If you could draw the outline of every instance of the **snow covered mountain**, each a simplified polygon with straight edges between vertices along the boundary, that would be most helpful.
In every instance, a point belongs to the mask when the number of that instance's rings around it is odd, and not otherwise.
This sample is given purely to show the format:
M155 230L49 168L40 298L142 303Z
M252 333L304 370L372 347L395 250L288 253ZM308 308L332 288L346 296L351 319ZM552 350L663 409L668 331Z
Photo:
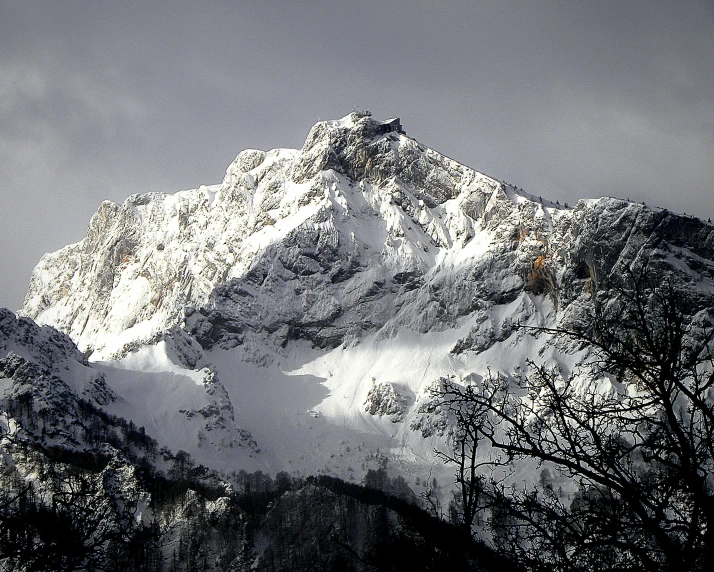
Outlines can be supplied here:
M242 151L229 167L222 183L170 195L154 193L132 195L121 206L107 201L99 207L83 240L43 257L35 269L18 325L34 332L21 351L38 354L48 368L70 367L59 375L72 389L112 415L130 420L168 449L188 451L195 460L225 473L242 469L303 474L325 473L360 482L366 470L386 463L416 488L433 472L449 483L451 469L442 467L432 454L449 432L448 421L434 404L430 391L448 378L478 378L490 370L519 377L528 359L561 366L565 376L582 351L515 327L518 323L542 326L566 325L582 319L595 292L606 292L612 279L635 265L684 284L692 296L711 301L714 277L714 228L702 221L614 198L581 201L572 208L548 202L466 167L406 136L399 120L378 121L366 114L353 113L342 119L315 124L301 150ZM4 330L0 348L17 353L15 338Z

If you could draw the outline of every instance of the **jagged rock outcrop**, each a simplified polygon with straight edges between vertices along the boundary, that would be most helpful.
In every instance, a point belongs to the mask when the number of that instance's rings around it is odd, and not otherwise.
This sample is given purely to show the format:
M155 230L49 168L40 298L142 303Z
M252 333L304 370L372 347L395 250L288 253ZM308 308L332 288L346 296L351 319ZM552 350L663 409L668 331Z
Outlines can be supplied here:
M69 336L49 326L40 327L30 319L19 318L9 310L0 307L0 353L12 351L35 361L43 367L56 371L67 366L67 361L73 361L86 366L88 363L84 354L79 351Z
M373 385L368 394L365 403L365 411L371 415L386 416L394 423L402 421L410 401L413 401L407 391L388 382L380 382Z
M110 421L120 423L126 432L129 423L115 414L137 413L142 403L126 399L111 386L122 373L91 364L69 337L50 326L39 326L28 318L20 317L5 309L0 309L0 417L5 430L0 426L0 436L18 434L23 442L80 450L108 440L112 444L111 430L103 426ZM258 455L259 447L248 430L236 426L233 405L223 385L210 368L201 368L189 382L197 387L190 401L192 408L168 407L172 415L185 416L195 433L185 446L206 446L215 450L243 449L250 455ZM190 353L180 343L184 339L177 335L172 347L181 347L184 354ZM146 396L146 389L139 388L141 398ZM139 430L132 424L131 432Z

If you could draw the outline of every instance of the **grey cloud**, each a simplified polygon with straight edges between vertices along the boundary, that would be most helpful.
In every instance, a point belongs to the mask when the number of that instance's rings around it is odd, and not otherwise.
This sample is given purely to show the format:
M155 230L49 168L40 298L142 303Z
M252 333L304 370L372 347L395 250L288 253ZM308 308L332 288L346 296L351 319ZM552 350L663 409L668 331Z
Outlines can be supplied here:
M172 191L220 181L226 166L242 148L299 147L315 120L343 116L358 104L380 116L400 115L409 134L458 160L546 197L573 202L582 197L614 194L708 217L714 215L711 197L714 172L714 9L708 0L575 2L563 0L498 2L402 0L335 3L319 0L268 2L253 1L200 3L181 0L170 3L88 1L68 2L4 1L0 16L0 180L3 204L0 213L0 304L18 308L32 269L40 254L81 238L91 215L104 198L119 201L135 191Z

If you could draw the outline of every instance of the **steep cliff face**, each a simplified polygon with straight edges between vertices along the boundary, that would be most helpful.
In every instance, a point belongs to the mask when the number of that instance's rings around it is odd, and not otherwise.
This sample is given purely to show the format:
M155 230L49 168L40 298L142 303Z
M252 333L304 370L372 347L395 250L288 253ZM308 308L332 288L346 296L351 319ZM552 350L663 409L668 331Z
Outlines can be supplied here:
M480 376L490 367L514 376L529 357L569 367L577 359L565 349L516 327L518 323L552 326L583 318L594 292L604 293L630 269L647 269L654 280L667 275L705 303L711 302L714 278L714 228L696 219L612 198L582 201L570 209L538 199L454 161L408 137L398 125L355 113L313 126L301 150L242 151L230 165L222 184L168 195L154 193L130 196L121 206L105 201L95 215L83 241L43 257L33 274L22 314L64 332L106 372L107 386L123 398L107 408L137 421L169 442L207 461L223 458L228 447L242 452L223 467L264 459L264 466L308 471L315 467L347 477L355 464L368 466L380 448L413 465L429 465L433 448L449 429L431 402L428 390L447 376ZM141 400L143 390L153 398Z
M506 192L501 184L426 148L398 132L380 133L380 123L354 114L342 120L316 124L301 151L242 151L228 169L222 185L169 195L151 194L131 196L121 207L105 201L93 218L85 240L43 258L33 275L23 312L41 323L52 324L71 335L83 350L97 351L103 357L115 356L168 330L197 308L220 311L190 328L205 345L229 333L240 333L244 330L280 331L283 341L293 335L306 335L325 347L338 345L346 335L382 326L400 290L413 289L433 266L438 253L465 243L475 235L474 222ZM229 306L238 306L237 312L251 315L246 324L237 324ZM246 308L229 300L243 298ZM305 328L306 334L294 334L297 328ZM356 316L347 315L359 305Z
M228 337L240 342L242 333L271 334L281 344L293 337L307 337L319 346L334 347L347 338L382 327L406 303L398 322L424 329L434 327L441 316L424 289L427 274L438 274L443 262L460 264L486 252L493 239L509 240L520 231L517 251L519 266L512 274L521 277L550 230L555 212L514 195L511 189L429 149L397 132L383 133L380 122L353 114L342 120L316 124L301 150L243 151L229 167L222 185L172 194L133 195L121 206L105 201L91 221L86 239L43 258L34 273L22 313L44 324L51 324L70 335L83 350L100 352L94 357L112 357L156 338L199 308L202 316L189 321L188 329L206 346ZM520 287L517 279L506 286L495 286L487 295L496 298ZM469 311L468 306L456 309L457 316ZM533 235L535 241L524 241L525 233Z

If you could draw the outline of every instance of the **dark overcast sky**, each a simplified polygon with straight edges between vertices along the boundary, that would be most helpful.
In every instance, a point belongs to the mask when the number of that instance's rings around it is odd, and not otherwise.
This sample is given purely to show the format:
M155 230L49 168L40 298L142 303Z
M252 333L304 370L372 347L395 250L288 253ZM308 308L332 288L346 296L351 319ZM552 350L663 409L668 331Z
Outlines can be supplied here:
M0 0L0 306L20 308L33 266L42 254L83 238L90 217L104 198L119 202L135 192L180 190L220 182L229 163L244 148L300 147L316 119L339 118L358 106L381 118L399 115L409 135L461 162L547 198L574 203L580 198L615 195L705 217L714 216L714 0L424 1L303 1L165 2Z

